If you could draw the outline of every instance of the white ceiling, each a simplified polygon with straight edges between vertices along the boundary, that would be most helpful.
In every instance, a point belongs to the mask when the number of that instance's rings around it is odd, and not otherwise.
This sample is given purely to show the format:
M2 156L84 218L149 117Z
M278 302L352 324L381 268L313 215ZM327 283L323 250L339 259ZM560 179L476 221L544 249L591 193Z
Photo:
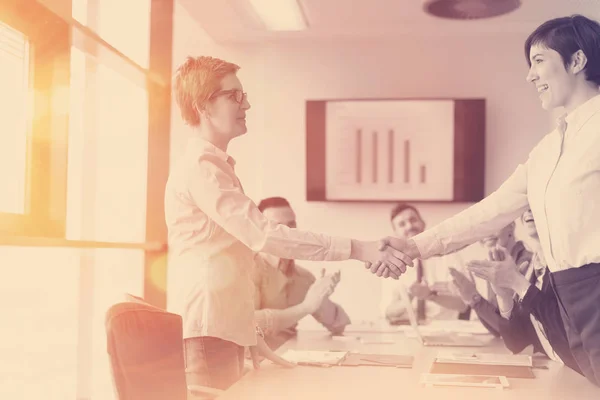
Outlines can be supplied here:
M544 21L556 17L579 13L600 21L600 0L522 0L522 5L518 10L506 15L485 20L453 21L433 17L424 13L422 8L427 0L299 0L308 20L309 26L308 30L297 32L273 32L266 30L254 13L247 0L177 0L215 41L221 43L258 43L267 41L294 40L313 40L339 38L356 39L393 39L404 35L427 36L468 35L489 33L516 32L527 34Z

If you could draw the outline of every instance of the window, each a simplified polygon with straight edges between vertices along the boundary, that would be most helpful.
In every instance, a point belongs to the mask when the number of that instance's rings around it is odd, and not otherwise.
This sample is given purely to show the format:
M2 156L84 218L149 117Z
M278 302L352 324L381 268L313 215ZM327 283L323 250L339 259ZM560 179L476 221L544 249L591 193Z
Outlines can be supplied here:
M74 27L72 34L70 99L69 158L68 167L66 237L75 240L139 243L144 242L146 234L146 206L148 173L149 97L146 72L88 36L84 30ZM97 249L88 251L88 266L81 265L80 297L82 312L90 318L79 322L84 345L79 347L78 398L110 400L115 398L108 356L106 351L105 314L110 306L122 300L125 292L140 296L144 296L144 251L138 250ZM148 58L149 34L142 30L143 35L122 35L125 21L115 8L117 2L102 0L87 0L86 7L96 7L98 13L90 16L80 10L90 28L98 26L97 34L135 62L132 51ZM149 14L149 1L136 1L135 7L121 4L125 14L133 21L127 29L135 29L144 18L126 14L128 9L135 8L139 14ZM134 41L127 45L124 38ZM148 31L149 18L145 24Z
M139 85L140 80L132 80L102 63L102 57L93 57L72 46L71 51L71 109L67 196L67 238L77 240L120 242L143 242L145 238L146 197L148 150L148 101L146 87ZM123 300L124 292L143 297L144 279L144 252L140 250L99 249L86 251L86 264L81 265L79 286L81 312L90 318L79 321L80 329L86 334L81 338L86 344L79 347L79 398L110 400L115 398L106 345L104 322L106 312L110 306Z
M77 21L91 29L104 40L135 63L144 68L148 68L149 63L150 11L150 0L125 1L121 0L73 0L72 15ZM97 11L90 17L87 12L91 5Z
M157 132L168 144L171 40L167 29L155 29L161 33L161 62L170 67L165 71L150 70L150 6L157 6L162 24L168 23L172 0L151 1L81 0L0 0L0 178L0 187L9 188L10 194L0 199L0 263L10 278L0 282L0 315L5 316L0 338L0 392L11 398L56 400L73 399L109 400L115 397L107 353L104 320L107 308L122 300L125 292L144 297L148 279L161 290L164 257L151 265L157 276L145 277L145 265L148 259L143 249L97 249L9 247L1 239L14 236L54 237L85 241L143 243L147 236L147 210L162 200L162 195L150 200L147 192L159 193L168 168L168 146L156 146ZM154 167L154 183L148 181L149 169ZM158 158L164 163L164 168L154 166ZM149 111L153 108L153 124L149 124Z
M146 200L148 153L148 101L146 88L138 85L112 69L103 65L99 65L96 74L96 85L97 89L96 106L97 135L96 148L96 240L123 242L143 242L145 238Z
M143 79L134 80L84 53L76 47L71 48L71 109L67 196L68 213L66 234L69 239L116 242L143 242L145 238L147 174L148 158L148 92L145 86L139 84Z
M0 9L0 133L0 187L5 188L0 199L0 235L64 237L66 200L66 171L69 91L69 29L67 24L35 1L25 0L27 4L16 2L4 2Z
M0 279L0 313L2 317L2 327L0 333L0 392L7 399L73 400L79 398L110 400L115 398L106 349L106 339L104 327L104 316L110 306L122 300L124 292L143 297L143 251L112 249L88 250L51 248L0 247L0 259L9 279ZM89 379L84 381L85 392L77 396L78 376L83 374ZM91 304L89 311L81 309L82 304ZM85 258L93 260L91 264L81 264Z
M26 151L27 138L30 127L30 94L29 85L30 81L29 56L29 42L27 37L22 33L0 22L0 89L0 133L0 185L3 189L3 194L0 198L0 212L16 214L25 214Z
M75 399L77 368L79 269L78 250L49 248L43 249L34 249L14 247L0 247L0 257L4 279L0 279L0 313L2 317L2 328L0 332L0 390L4 399L35 399L56 400Z
M122 1L124 0L98 0L98 34L109 43L126 56L142 67L147 68L149 63L150 9L150 0Z

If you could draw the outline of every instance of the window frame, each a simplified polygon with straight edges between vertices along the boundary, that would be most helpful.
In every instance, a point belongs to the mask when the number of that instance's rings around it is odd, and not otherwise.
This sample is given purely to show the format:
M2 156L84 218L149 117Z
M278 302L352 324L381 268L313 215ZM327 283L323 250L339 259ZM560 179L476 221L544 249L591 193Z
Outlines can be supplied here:
M31 117L28 122L27 139L25 201L24 214L0 212L0 235L21 236L64 237L66 224L66 200L69 117L68 113L70 73L70 27L65 21L34 0L9 0L0 3L0 21L28 36L30 51L30 88L32 109L27 111Z

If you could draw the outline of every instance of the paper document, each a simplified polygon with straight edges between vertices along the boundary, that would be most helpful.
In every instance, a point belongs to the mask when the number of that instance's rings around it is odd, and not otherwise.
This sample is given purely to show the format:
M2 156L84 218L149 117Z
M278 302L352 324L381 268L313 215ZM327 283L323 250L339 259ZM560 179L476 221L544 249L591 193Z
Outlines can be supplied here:
M348 352L346 351L321 351L288 349L282 356L286 360L297 363L301 363L324 364L335 365L339 364L342 359L344 359Z
M434 331L439 331L456 333L467 334L489 334L489 332L480 322L476 321L446 320L436 320L429 323L426 327Z
M509 387L508 380L503 376L468 375L458 374L422 374L420 382L426 386L454 386L475 387L502 388Z
M446 351L440 351L437 356L435 361L438 363L460 363L467 364L490 365L515 366L521 366L532 367L532 357L528 355L516 354L503 354L481 353L466 352Z

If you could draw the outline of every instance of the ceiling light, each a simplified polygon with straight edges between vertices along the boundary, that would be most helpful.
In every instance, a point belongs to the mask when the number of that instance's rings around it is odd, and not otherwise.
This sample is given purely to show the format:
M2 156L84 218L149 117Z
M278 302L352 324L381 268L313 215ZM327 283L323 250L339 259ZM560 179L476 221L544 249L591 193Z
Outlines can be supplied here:
M482 19L495 17L513 12L521 6L521 0L429 0L424 7L425 11L430 14L441 18L465 20L474 19Z

